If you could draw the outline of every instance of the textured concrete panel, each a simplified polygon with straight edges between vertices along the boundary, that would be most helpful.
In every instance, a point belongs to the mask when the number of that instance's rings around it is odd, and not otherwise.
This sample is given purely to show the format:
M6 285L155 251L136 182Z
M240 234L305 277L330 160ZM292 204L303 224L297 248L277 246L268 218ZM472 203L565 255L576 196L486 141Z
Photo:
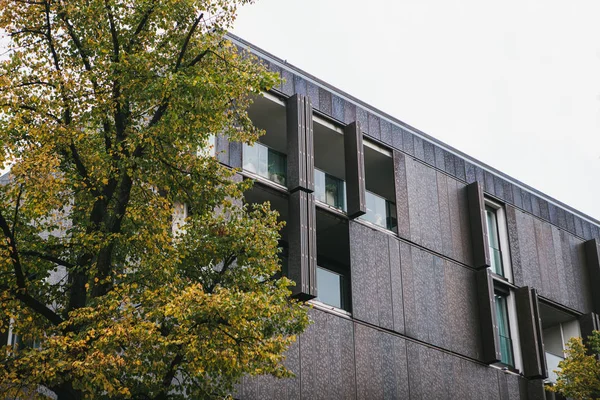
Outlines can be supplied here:
M379 140L381 139L380 126L380 118L372 113L368 113L368 134L372 137Z
M442 251L442 245L440 229L440 219L437 186L436 171L433 169L418 162L415 162L419 184L417 188L419 195L419 205L418 212L421 217L420 223L421 233L421 244L428 248L441 253Z
M442 246L442 253L446 255L451 255L455 257L455 259L461 259L454 253L453 248L452 233L450 221L450 214L448 194L448 185L446 175L440 172L437 172L437 187L439 207L440 223L440 230Z
M507 219L507 227L511 260L513 278L513 282L518 286L523 286L523 278L519 240L519 233L516 218L516 208L507 205L505 208Z
M327 90L320 88L319 87L319 91L318 106L320 111L326 114L331 116L332 114L332 97L331 93ZM316 100L314 104L317 104Z
M344 107L344 121L347 125L348 124L357 120L356 106L352 103L348 102L345 102Z
M293 95L294 93L294 77L292 73L287 70L283 69L282 72L281 76L283 80L282 87L281 89L283 93L289 96Z
M423 141L420 137L414 136L414 156L419 160L424 161L424 152Z
M455 166L456 178L462 181L466 181L465 166L465 160L459 157L455 157Z
M403 151L408 154L412 156L414 155L414 141L413 134L407 131L408 130L403 130Z
M455 166L455 162L456 156L446 151L444 155L444 170L449 174L452 176L456 176Z
M295 74L294 79L294 90L296 94L306 95L308 94L307 89L307 84L306 80L301 77Z
M394 150L393 155L396 200L397 216L397 227L399 236L407 239L411 239L410 232L409 199L408 195L405 154Z
M427 164L435 167L435 153L434 146L431 142L427 141L423 141L424 160Z
M389 254L388 235L378 232L373 232L371 240L369 241L370 245L368 249L368 253L375 262L377 275L377 283L378 326L391 330L394 326L393 320L391 275Z
M395 149L403 151L403 131L400 127L396 125L392 125L392 145Z
M381 127L380 134L380 140L384 143L390 146L394 145L393 144L392 139L392 128L391 123L385 120L381 120L380 123L380 129Z
M475 169L474 165L470 163L467 161L465 161L465 173L466 181L467 183L471 183L476 181Z
M480 181L483 185L484 190L486 193L494 195L495 193L494 175L488 171L484 171L484 181L482 182Z
M531 195L531 199L532 213L537 217L541 217L540 207L539 204L539 200L537 196L535 195Z
M378 331L355 322L354 330L355 340L356 370L356 378L357 400L383 399L384 392L383 389L383 377L381 373L382 355L378 348Z
M540 211L540 217L545 220L548 221L550 220L549 212L548 203L546 200L542 199L538 199Z
M575 233L575 223L573 214L566 212L566 218L567 230L572 233Z
M521 189L515 185L513 185L513 203L516 207L521 208L523 207L522 194Z
M377 270L371 258L372 253L369 253L369 243L374 230L356 222L350 221L349 228L351 267L352 305L354 318L378 325L378 320Z
M445 152L443 149L436 145L434 145L435 164L436 168L441 169L439 170L445 171Z
M368 122L367 111L363 108L357 105L356 110L356 120L359 121L363 129L363 131L366 131L368 126Z
M410 235L409 239L415 243L420 244L421 242L421 229L419 209L419 198L418 189L419 181L417 175L417 171L415 167L415 163L409 158L405 156L405 164L406 170L405 170L407 185L407 192L409 208L409 217ZM399 231L402 237L405 232Z
M388 235L390 273L391 277L392 302L393 318L393 330L400 333L404 333L405 329L404 314L403 292L402 277L402 270L400 256L400 244L398 240Z
M513 190L513 186L510 182L506 181L503 181L504 187L503 191L504 195L504 199L508 204L512 204L514 203Z
M521 190L522 202L522 208L526 211L530 213L532 213L531 194L531 193L525 190Z
M310 99L313 105L318 104L319 94L319 87L313 83L308 81L307 82L307 95ZM352 121L354 120L353 118Z
M332 116L339 121L344 121L344 104L345 100L337 96L333 95L332 98Z
M402 279L403 308L405 325L405 335L416 338L418 330L417 321L417 312L415 296L412 255L412 246L400 241L399 245L400 249L400 256Z
M498 176L494 176L494 187L495 195L499 198L503 200L505 199L504 192L504 180Z

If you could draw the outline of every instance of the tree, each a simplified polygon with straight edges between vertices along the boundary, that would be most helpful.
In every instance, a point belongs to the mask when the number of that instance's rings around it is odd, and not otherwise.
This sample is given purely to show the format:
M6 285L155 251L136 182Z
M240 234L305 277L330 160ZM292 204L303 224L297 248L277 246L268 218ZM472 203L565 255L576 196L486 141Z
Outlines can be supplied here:
M567 357L559 363L558 377L556 385L550 387L550 390L557 392L568 398L579 399L600 399L600 331L594 331L587 341L587 348L581 338L573 338L568 342L567 349Z
M281 225L267 205L248 207L238 201L250 184L233 178L235 174L198 149L207 147L211 133L223 134L231 140L254 143L260 132L252 126L246 111L253 98L277 82L255 58L234 48L223 36L234 20L236 9L250 0L0 0L0 28L11 38L9 59L0 65L0 121L1 163L14 162L8 182L0 186L0 330L5 333L10 324L20 343L0 351L0 392L6 397L56 395L59 399L104 398L212 398L226 396L243 374L290 375L282 365L283 352L309 322L304 306L290 299L289 280L279 277L278 234ZM193 210L179 229L173 229L174 209L184 203Z

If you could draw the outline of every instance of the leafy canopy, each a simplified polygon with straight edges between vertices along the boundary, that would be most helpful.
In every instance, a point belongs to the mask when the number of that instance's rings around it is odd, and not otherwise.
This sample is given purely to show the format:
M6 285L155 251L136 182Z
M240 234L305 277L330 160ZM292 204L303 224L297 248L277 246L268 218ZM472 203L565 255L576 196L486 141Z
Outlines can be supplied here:
M97 398L209 398L226 396L243 373L289 375L281 363L283 352L308 323L305 309L289 298L289 280L275 277L279 271L278 244L280 224L266 205L249 208L238 201L249 185L198 148L207 148L210 133L219 132L231 140L253 143L260 133L252 125L245 111L253 98L276 83L276 78L247 53L240 52L223 36L235 19L236 8L250 0L0 0L0 28L11 38L9 58L0 65L0 163L14 161L9 178L0 188L0 331L6 332L10 324L20 343L0 350L0 392L4 397L53 393L60 399ZM173 228L173 217L184 202L194 210L179 230Z
M572 338L567 345L567 357L559 363L559 370L556 371L558 377L556 385L550 387L550 390L557 392L568 398L579 399L600 399L600 331L595 331L588 339L586 348L581 338Z

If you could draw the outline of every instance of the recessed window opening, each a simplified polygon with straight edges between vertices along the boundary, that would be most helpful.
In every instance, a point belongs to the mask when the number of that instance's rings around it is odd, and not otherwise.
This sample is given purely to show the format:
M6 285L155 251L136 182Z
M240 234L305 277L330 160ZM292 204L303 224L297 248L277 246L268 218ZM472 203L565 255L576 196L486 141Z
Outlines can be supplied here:
M571 338L581 336L579 324L576 316L558 309L540 301L539 305L543 339L548 375L546 382L556 383L557 375L555 371L559 370L558 364L564 360L567 344Z
M349 239L348 221L325 210L317 209L316 214L317 238L317 296L315 300L329 306L351 312L350 278Z
M248 114L254 125L265 132L253 146L244 144L243 149L243 154L242 169L246 171L281 185L286 185L287 175L287 159L286 152L287 148L286 109L284 104L277 99L270 95L264 95L256 98L248 110Z
M343 130L339 127L322 119L322 118L315 116L313 125L314 133L315 181L315 199L319 202L346 212L345 158Z
M395 186L393 160L390 153L386 150L365 140L364 152L365 166L366 192L366 214L359 218L394 232L397 232L397 217L395 201Z

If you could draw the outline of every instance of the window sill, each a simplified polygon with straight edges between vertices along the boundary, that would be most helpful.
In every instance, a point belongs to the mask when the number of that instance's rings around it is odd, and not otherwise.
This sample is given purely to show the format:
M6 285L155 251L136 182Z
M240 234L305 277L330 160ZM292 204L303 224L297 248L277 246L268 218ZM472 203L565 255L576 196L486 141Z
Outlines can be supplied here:
M343 217L347 218L347 214L342 210L338 208L332 206L326 203L324 203L318 200L315 200L315 204L320 208L331 212Z
M308 303L312 305L314 308L327 311L332 312L335 314L347 317L351 317L352 315L351 313L345 310L329 305L326 304L314 299L308 301Z
M353 220L359 222L364 225L371 228L396 237L398 237L397 233L393 231L378 225L357 217Z
M241 170L240 173L243 177L251 179L264 185L277 190L283 193L288 193L288 190L286 186L282 185L263 177L253 173L245 170Z

